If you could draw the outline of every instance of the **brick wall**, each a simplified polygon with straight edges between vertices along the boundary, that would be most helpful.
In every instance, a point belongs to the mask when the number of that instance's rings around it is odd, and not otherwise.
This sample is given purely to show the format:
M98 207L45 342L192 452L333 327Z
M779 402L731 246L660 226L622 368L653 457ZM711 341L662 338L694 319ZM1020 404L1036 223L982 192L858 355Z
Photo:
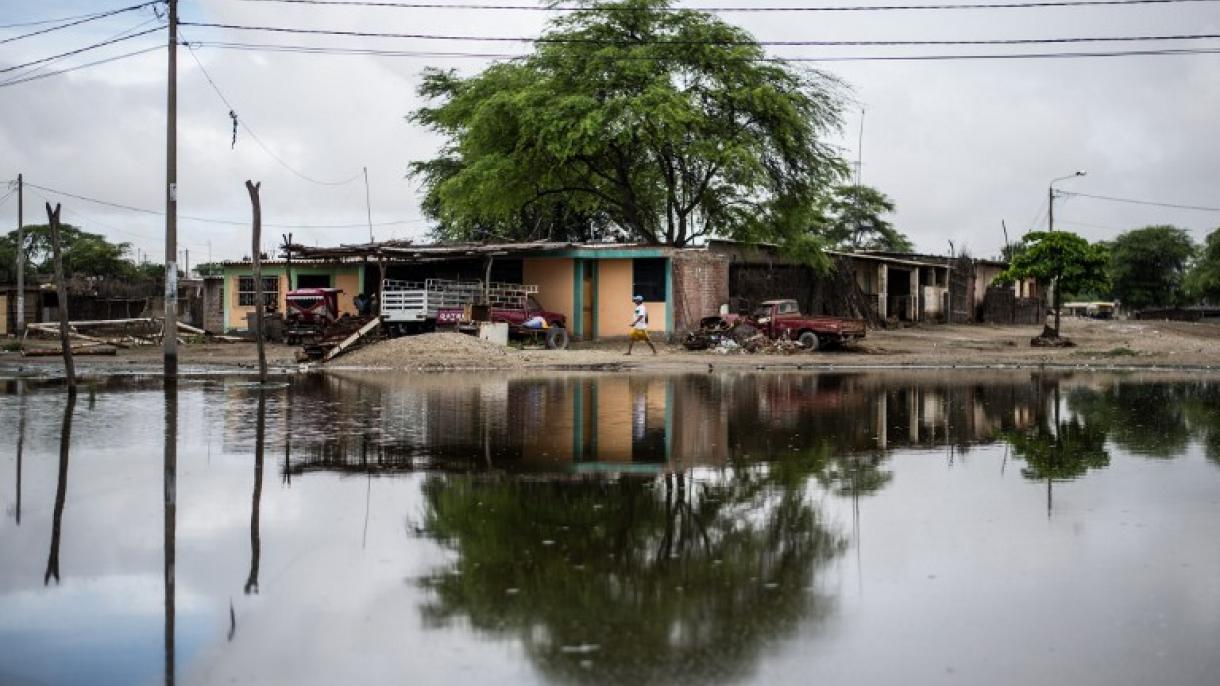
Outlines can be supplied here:
M700 318L717 314L721 305L729 302L729 260L728 256L699 252L675 255L672 260L672 291L675 333L680 333L696 328Z
M225 333L224 310L223 278L206 278L204 282L202 298L203 321L202 328L211 333Z

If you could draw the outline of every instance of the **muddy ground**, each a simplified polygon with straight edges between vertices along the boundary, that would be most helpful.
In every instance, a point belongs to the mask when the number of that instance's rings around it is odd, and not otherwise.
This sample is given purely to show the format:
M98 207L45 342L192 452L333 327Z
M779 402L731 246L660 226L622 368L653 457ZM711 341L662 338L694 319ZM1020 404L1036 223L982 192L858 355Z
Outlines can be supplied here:
M338 358L329 368L390 368L406 370L517 369L669 369L738 366L792 367L927 366L1027 366L1220 368L1220 324L1134 321L1108 322L1074 319L1064 321L1064 333L1077 344L1075 348L1051 349L1030 347L1030 338L1038 332L1035 326L929 325L870 332L865 341L849 349L795 354L760 354L687 351L677 344L658 344L659 354L653 356L646 346L637 345L633 355L625 357L626 341L580 344L567 351L528 349L489 354L479 346L455 346L442 335L410 346L412 350L428 349L426 353L401 359L386 349L369 348L359 354ZM255 369L256 347L250 343L188 344L179 346L180 365L184 373L226 372ZM162 367L160 348L121 349L115 357L77 357L77 367L85 374L158 373ZM0 371L39 374L59 374L63 363L56 357L31 358L10 351L0 355ZM300 369L294 359L295 347L273 344L266 346L269 365L277 371Z

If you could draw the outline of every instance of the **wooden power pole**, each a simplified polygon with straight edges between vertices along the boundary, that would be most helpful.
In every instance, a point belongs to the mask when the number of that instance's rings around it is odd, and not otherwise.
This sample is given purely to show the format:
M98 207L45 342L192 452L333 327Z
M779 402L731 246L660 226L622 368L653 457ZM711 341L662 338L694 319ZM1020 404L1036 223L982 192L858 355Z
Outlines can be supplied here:
M164 354L164 376L167 381L176 381L178 366L177 335L177 172L177 64L178 0L168 0L168 79L167 88L166 179L166 222L164 296L164 332L163 336Z
M260 251L261 229L261 208L259 194L261 182L256 184L248 179L245 183L252 206L252 266L255 296L255 334L258 354L259 372L260 383L266 384L267 370L264 340L264 313L265 307L263 286L261 272L261 255Z
M70 394L74 395L76 391L76 383L70 336L70 323L68 308L68 293L63 269L59 219L61 206L57 204L53 210L49 202L46 207L52 243L54 271L55 272L60 330L60 340L68 389Z

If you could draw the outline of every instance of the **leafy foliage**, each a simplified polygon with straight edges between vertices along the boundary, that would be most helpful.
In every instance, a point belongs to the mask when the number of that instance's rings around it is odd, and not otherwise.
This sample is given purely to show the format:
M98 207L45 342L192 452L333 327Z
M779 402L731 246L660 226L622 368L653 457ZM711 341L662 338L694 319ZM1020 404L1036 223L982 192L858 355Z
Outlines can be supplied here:
M1017 279L1034 278L1043 288L1055 284L1055 297L1054 308L1057 334L1063 294L1106 289L1107 282L1108 253L1104 246L1089 244L1087 240L1071 232L1031 232L1024 237L1021 246L1013 252L1013 258L1008 268L996 278L996 283L1009 283Z
M883 192L868 186L844 185L836 188L830 197L827 206L827 216L821 233L830 244L840 248L902 252L909 252L914 248L909 239L884 218L895 210L893 202Z
M1220 302L1220 227L1208 235L1197 260L1186 276L1184 286L1187 296L1196 300L1202 300L1214 303Z
M131 277L137 274L136 265L127 258L130 248L130 243L111 243L104 236L86 232L72 225L61 224L60 231L65 276L70 277ZM24 227L25 235L24 251L27 274L53 272L53 256L49 225L32 225ZM15 266L17 253L18 231L14 230L0 238L0 277L9 280L15 279Z
M1195 245L1185 230L1171 226L1151 226L1122 233L1112 244L1110 272L1113 295L1128 308L1138 309L1179 305L1185 300L1183 285L1189 261L1195 253Z
M797 256L815 261L822 241L808 229L816 223L819 200L844 173L845 165L823 136L839 126L839 82L817 71L799 71L786 63L758 61L765 53L748 33L704 12L674 9L670 0L622 0L590 3L553 21L532 55L493 66L469 79L435 69L426 72L419 93L440 103L417 111L410 117L448 140L439 158L414 163L410 170L424 182L424 210L439 223L436 234L449 239L607 238L682 246L707 236L781 243Z

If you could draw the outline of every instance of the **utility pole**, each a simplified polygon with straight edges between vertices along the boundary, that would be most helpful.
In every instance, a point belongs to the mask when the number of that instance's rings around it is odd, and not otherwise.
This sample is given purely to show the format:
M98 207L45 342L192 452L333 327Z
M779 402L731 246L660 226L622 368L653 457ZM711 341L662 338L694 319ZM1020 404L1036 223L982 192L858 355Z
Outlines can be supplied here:
M1054 207L1055 191L1054 193L1053 182L1052 185L1048 187L1048 231L1053 234L1054 231Z
M68 291L63 266L60 232L60 204L53 209L48 201L46 208L51 238L58 305L60 339L67 386L70 396L74 396L76 392L76 382L70 335L70 321L68 307Z
M17 285L16 302L16 332L19 337L24 334L25 313L24 267L25 257L24 253L23 206L23 175L18 173L17 182L18 210L17 245L16 281Z
M373 229L371 219L371 204L367 171L367 167L363 167L364 182L366 193L366 209L369 231L370 243L376 242L373 235Z
M260 384L266 384L267 369L265 353L264 332L264 315L265 307L261 268L261 204L259 194L261 182L257 183L247 180L245 184L250 198L252 209L252 266L255 294L255 334L258 357L259 379Z
M188 279L191 271L190 270L189 249L185 249L185 258L184 273Z
M285 273L286 271L287 289L291 292L295 287L292 277L292 257L291 248L293 237L292 233L282 234L283 244L283 250L286 261Z
M176 382L178 367L177 334L177 267L176 263L177 249L177 105L177 64L178 0L168 0L168 75L167 94L166 171L166 216L164 318L164 360L163 373L166 381Z

